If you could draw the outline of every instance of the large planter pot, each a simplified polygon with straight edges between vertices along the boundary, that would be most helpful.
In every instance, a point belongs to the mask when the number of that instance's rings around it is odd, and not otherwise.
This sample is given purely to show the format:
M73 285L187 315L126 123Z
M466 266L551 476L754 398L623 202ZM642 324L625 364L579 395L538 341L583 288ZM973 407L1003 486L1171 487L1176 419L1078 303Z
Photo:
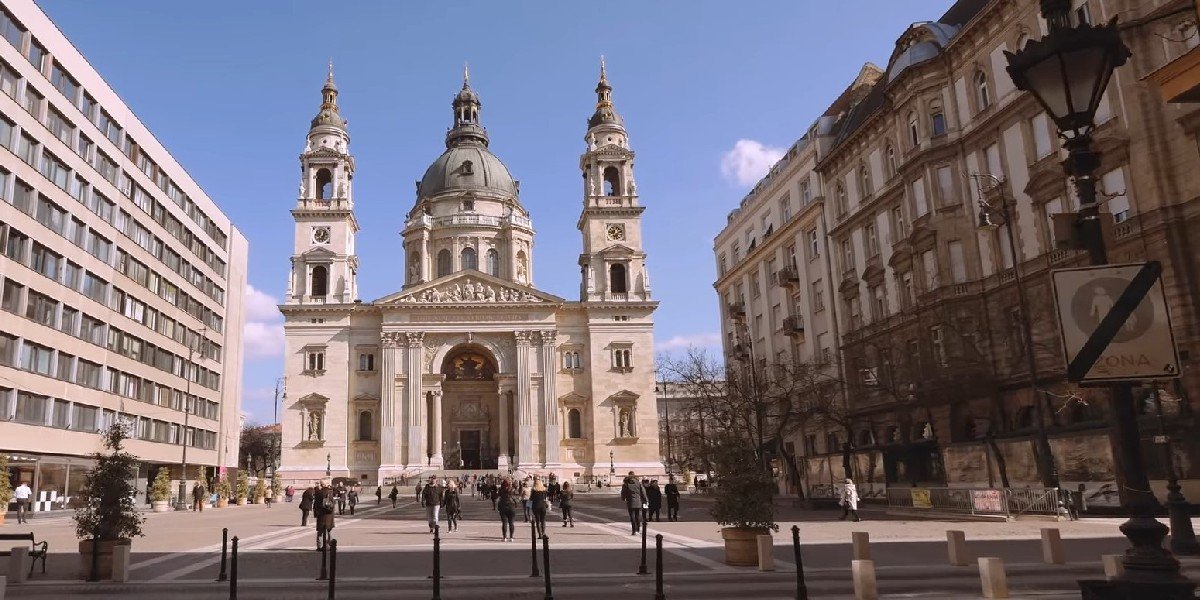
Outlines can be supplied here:
M239 506L243 506L247 505L249 499L245 498L240 498L238 499L237 500L237 505Z
M223 508L228 506L228 499L222 498L217 500L215 508Z
M80 558L78 574L78 578L87 579L91 572L93 556L92 555L94 545L98 550L98 559L97 568L100 579L113 579L113 557L114 549L118 546L131 546L131 540L127 538L113 540L100 540L98 544L94 544L93 540L79 540L78 546Z
M721 530L725 546L725 563L732 566L758 566L757 536L769 533L768 529L727 527Z
M2 525L5 523L5 519L6 515L3 511L0 511L0 525Z
M167 512L170 510L170 506L169 501L165 500L159 501L156 500L151 503L152 507L152 511L157 513L162 512Z

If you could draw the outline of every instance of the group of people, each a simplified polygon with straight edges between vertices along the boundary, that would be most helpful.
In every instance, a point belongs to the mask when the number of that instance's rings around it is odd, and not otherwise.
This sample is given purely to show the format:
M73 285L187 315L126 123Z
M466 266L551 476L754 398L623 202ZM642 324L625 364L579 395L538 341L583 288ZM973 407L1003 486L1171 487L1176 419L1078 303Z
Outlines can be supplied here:
M639 481L634 472L630 471L623 482L620 494L627 507L633 534L638 534L644 522L661 520L660 513L664 496L667 501L668 521L678 521L680 493L678 485L673 474L664 488L660 489L657 480L644 479Z

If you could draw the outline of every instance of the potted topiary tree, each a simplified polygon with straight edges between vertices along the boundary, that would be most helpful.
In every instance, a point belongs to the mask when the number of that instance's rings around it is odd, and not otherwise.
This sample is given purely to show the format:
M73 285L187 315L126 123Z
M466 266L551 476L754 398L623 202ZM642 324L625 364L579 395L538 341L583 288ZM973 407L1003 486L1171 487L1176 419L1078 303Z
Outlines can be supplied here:
M255 485L253 495L253 503L263 503L267 493L267 489L265 480L263 477L259 477Z
M249 484L248 475L245 470L239 470L236 483L235 493L235 497L237 505L242 506L246 505L248 502Z
M271 493L272 497L275 502L282 502L282 486L280 478L276 475L273 475L271 483Z
M132 537L142 536L143 517L137 513L134 499L136 492L133 482L137 475L139 458L123 450L123 442L127 437L122 424L114 423L103 432L104 445L108 453L98 452L93 455L97 466L85 476L84 484L79 494L80 504L74 515L81 559L79 575L84 579L91 572L94 558L100 578L112 578L112 558L116 546L130 546Z
M13 488L11 484L8 468L8 456L0 453L0 525L4 524L5 520L5 514L14 494Z
M167 512L170 508L171 486L170 469L166 467L162 467L158 471L151 487L150 493L152 508L153 512Z
M757 536L776 531L780 528L775 522L772 499L775 487L773 480L770 475L760 463L751 445L736 436L727 435L718 437L713 442L710 456L717 479L715 488L711 491L715 501L709 513L722 527L727 564L739 566L750 566L758 564Z
M217 499L216 508L223 508L227 506L232 492L227 476L224 474L220 474L216 486Z

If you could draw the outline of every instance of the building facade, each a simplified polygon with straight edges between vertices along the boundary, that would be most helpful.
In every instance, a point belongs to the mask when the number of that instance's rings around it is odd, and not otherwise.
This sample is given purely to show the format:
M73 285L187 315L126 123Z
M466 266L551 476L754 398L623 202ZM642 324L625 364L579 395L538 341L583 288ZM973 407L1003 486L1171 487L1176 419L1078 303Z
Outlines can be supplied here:
M189 478L237 463L242 367L243 298L246 284L247 240L32 0L4 0L0 26L0 180L0 234L4 249L0 264L3 291L0 340L0 451L8 454L14 479L29 481L35 490L35 510L62 508L79 489L93 453L102 449L99 431L115 421L129 425L128 450L143 460L137 486L142 491L165 464L177 480L186 447Z
M490 139L480 120L482 103L464 73L463 89L455 96L445 149L417 183L415 205L403 216L400 290L368 303L358 299L353 180L354 164L331 70L301 158L302 181L294 210L295 246L285 304L286 372L290 393L283 415L282 477L299 482L330 475L375 483L424 471L452 469L540 471L572 478L607 475L611 469L660 474L652 333L654 302L642 244L641 205L633 172L634 154L602 66L595 113L589 120L579 165L583 176L579 301L570 301L536 289L532 267L534 228L519 195L519 184L489 148Z
M832 264L824 267L832 278L847 420L803 435L806 486L813 495L825 495L842 476L844 458L865 497L882 496L887 486L1039 486L1045 479L1034 460L1038 430L1045 427L1060 483L1073 489L1083 484L1089 506L1116 505L1119 497L1106 390L1067 383L1049 278L1050 269L1087 264L1084 253L1066 247L1053 217L1079 208L1060 163L1064 155L1050 121L1032 97L1013 88L1003 54L1046 32L1036 1L959 0L938 20L912 24L901 36L879 79L836 115L816 169L825 186L823 209ZM1117 71L1097 113L1096 146L1102 158L1099 180L1110 225L1107 242L1112 263L1161 260L1177 343L1185 366L1182 379L1141 388L1136 394L1147 440L1157 431L1157 398L1161 400L1188 497L1197 495L1197 437L1190 420L1198 383L1191 362L1196 341L1195 252L1186 240L1200 192L1194 109L1167 105L1140 80L1197 45L1192 11L1171 9L1175 2L1075 1L1075 20L1104 23L1119 13L1133 59ZM1143 453L1153 478L1166 479L1161 449L1146 441Z

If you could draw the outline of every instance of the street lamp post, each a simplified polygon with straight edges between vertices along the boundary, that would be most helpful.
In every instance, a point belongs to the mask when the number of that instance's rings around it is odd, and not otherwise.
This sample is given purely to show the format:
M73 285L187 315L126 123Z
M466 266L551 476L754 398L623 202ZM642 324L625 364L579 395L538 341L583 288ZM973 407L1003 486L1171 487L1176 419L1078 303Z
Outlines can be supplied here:
M195 409L197 404L191 393L193 374L189 372L185 386L185 395L183 401L184 418L183 427L180 433L180 437L182 445L181 472L177 501L174 508L175 511L186 511L191 507L186 501L187 488L186 483L188 466L187 457L190 414ZM195 341L188 348L188 369L198 369L195 361L196 347L204 341L208 327L204 327L202 331L198 332Z
M999 178L991 174L969 174L976 182L980 205L979 218L979 227L987 227L992 225L990 212L998 212L1003 222L1011 259L1013 263L1014 282L1017 290L1024 342L1023 354L1025 354L1031 392L1037 416L1037 459L1038 469L1044 488L1057 490L1059 486L1059 478L1047 432L1047 411L1045 395L1038 389L1036 358L1034 354L1032 327L1029 302L1023 282L1011 218L1011 208ZM988 178L999 191L998 207L985 201L983 187L978 185L979 178Z
M1114 71L1132 55L1120 38L1115 18L1106 25L1070 25L1071 0L1041 0L1041 10L1049 25L1049 32L1043 39L1031 41L1015 53L1006 52L1009 73L1016 87L1033 95L1055 123L1068 154L1063 167L1075 185L1080 204L1077 225L1078 238L1086 245L1092 265L1107 264L1096 191L1095 172L1100 166L1099 155L1090 147L1096 109ZM1161 545L1169 529L1154 518L1159 505L1151 490L1141 455L1141 438L1131 388L1129 383L1116 383L1111 389L1119 468L1123 478L1123 504L1131 516L1119 529L1132 542L1124 557L1124 574L1110 581L1079 581L1084 599L1103 600L1142 597L1170 600L1193 599L1196 586L1181 574L1179 561Z

